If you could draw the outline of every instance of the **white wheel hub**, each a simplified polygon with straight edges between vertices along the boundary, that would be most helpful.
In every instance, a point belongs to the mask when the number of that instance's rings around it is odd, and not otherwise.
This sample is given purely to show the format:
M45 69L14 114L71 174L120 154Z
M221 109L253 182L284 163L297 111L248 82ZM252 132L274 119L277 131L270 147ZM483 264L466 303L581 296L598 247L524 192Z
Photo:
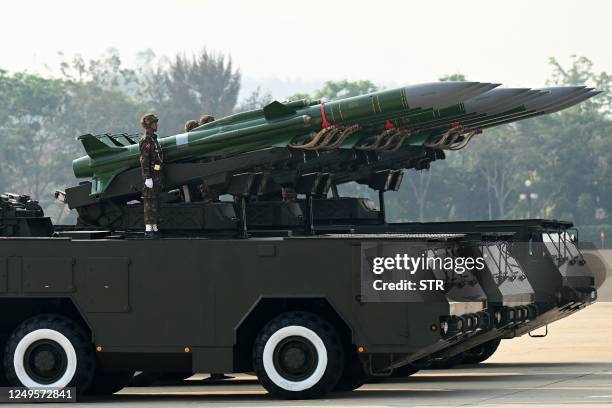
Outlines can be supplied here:
M289 326L281 328L277 331L269 338L264 347L263 356L263 363L265 371L272 382L285 390L297 392L308 389L316 385L324 375L328 363L327 350L322 340L314 331L302 326ZM280 342L290 337L301 337L309 341L315 348L317 355L317 363L316 367L310 376L300 381L292 381L285 378L279 373L274 364L274 354L276 349Z
M16 347L13 359L13 364L16 375L19 380L25 387L32 388L62 388L67 386L73 378L77 367L77 358L75 349L70 340L61 333L55 330L49 329L38 329L27 334L20 340ZM27 373L24 360L26 352L31 345L40 340L45 340L57 343L65 353L67 361L66 368L61 378L50 384L41 384L34 379Z

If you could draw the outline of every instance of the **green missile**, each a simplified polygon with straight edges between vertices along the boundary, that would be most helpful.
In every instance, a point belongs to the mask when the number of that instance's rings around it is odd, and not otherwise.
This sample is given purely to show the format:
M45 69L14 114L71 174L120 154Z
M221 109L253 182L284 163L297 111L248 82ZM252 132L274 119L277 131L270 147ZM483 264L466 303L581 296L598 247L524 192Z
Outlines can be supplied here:
M236 114L199 127L188 133L183 133L159 139L166 163L191 161L207 158L225 157L271 147L287 147L294 140L325 129L366 124L373 118L391 117L423 110L436 110L457 104L491 89L492 84L473 82L441 82L408 86L335 101L314 103L303 101L285 104L275 101L260 110ZM104 192L119 173L140 166L138 144L123 145L118 138L112 138L107 135L97 136L88 134L78 137L88 155L73 161L73 170L76 178L92 178L91 195L98 195Z
M497 126L545 114L549 114L566 108L584 101L598 94L600 92L593 92L592 88L580 87L559 87L536 90L539 94L534 94L522 101L515 101L512 105L504 104L494 109L490 110L485 114L477 115L459 122L460 125L467 129L476 129L480 130ZM440 139L448 129L448 125L447 128L425 129L417 134L407 143L421 145L427 142L432 143Z
M399 117L393 117L388 120L394 127L400 129L409 129L411 134L406 143L413 144L422 144L427 137L422 136L427 129L440 129L449 128L452 124L484 117L496 110L504 111L504 106L517 106L528 100L545 93L544 91L535 91L528 88L513 88L505 89L501 88L488 91L483 94L453 106L437 110L431 110L419 111L412 114ZM356 137L341 146L344 148L350 148L366 144L384 129L380 124L365 129L361 138Z
M564 108L588 98L576 99L592 90L581 86L577 87L560 87L532 90L527 88L509 89L497 88L457 105L438 110L420 111L391 120L394 127L400 130L409 128L409 136L401 138L401 142L390 140L393 136L382 133L383 127L373 127L362 132L361 137L345 142L341 147L371 150L380 150L384 151L401 144L419 145L430 144L441 138L451 128L462 127L468 130L487 128L551 112L567 101L573 101Z

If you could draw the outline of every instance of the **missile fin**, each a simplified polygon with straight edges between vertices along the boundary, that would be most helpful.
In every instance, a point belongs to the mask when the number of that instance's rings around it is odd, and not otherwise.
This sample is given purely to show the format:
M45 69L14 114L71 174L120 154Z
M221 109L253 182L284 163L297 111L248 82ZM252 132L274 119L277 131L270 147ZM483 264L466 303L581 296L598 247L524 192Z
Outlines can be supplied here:
M110 146L105 143L97 137L91 134L87 134L78 137L78 140L80 140L85 150L89 157L93 159L104 156L120 152L124 150L124 147Z
M108 173L96 174L92 179L91 190L90 195L97 195L102 193L106 190L117 174L118 173L112 172L114 173Z
M295 110L287 106L282 103L277 101L274 101L267 105L263 109L265 118L269 120L291 115L295 114L296 112Z

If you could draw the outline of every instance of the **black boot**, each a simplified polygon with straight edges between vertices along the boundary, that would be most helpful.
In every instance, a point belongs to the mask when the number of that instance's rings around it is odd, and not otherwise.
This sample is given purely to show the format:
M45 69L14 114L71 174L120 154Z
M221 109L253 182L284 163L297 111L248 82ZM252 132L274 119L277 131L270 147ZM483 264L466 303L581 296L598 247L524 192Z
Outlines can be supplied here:
M156 234L154 231L145 231L144 234L144 239L150 240L153 239L157 239Z

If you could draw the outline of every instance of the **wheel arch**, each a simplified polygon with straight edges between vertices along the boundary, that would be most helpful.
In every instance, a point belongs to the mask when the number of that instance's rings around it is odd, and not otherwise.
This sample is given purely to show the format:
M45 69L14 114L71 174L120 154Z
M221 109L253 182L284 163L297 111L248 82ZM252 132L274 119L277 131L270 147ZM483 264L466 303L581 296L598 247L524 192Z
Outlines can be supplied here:
M71 319L80 324L83 329L87 332L93 343L93 331L89 323L75 302L70 297L2 297L0 300L0 354L2 354L5 341L20 323L34 316L42 314L58 314ZM2 311L10 311L8 314Z
M338 310L330 299L324 296L312 296L310 297L260 297L251 307L236 326L234 330L235 337L234 342L234 372L249 372L253 370L252 363L252 351L256 336L266 323L281 314L290 311L302 311L314 313L329 321L337 330L340 337L345 345L353 344L353 328Z

